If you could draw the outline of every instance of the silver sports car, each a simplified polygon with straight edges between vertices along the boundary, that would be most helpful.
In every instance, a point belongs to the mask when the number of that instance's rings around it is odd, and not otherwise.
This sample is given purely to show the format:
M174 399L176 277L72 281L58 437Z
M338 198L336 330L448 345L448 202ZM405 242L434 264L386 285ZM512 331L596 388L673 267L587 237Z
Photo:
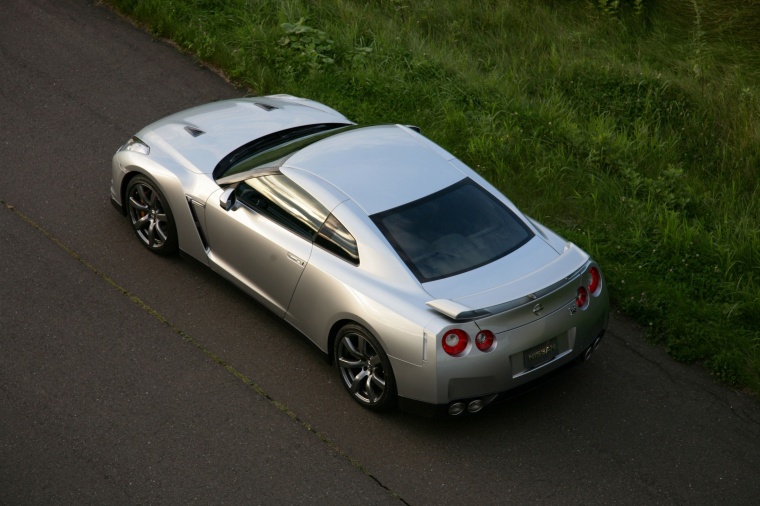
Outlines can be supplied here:
M172 254L179 250L212 268L291 324L328 355L349 395L363 407L378 410L396 407L420 413L474 413L495 400L522 389L576 361L586 360L601 341L608 321L608 293L599 267L584 251L523 214L493 186L451 154L421 135L416 128L399 125L358 126L324 104L287 95L225 100L176 113L145 127L120 148L113 158L111 196L115 207L129 218L139 241L153 253Z

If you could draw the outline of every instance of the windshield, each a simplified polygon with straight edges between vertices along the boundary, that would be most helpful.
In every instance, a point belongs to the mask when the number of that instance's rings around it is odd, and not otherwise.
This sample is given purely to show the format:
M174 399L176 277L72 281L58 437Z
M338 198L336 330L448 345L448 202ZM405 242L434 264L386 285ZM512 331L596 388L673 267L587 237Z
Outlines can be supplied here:
M244 145L229 154L217 164L213 172L214 179L220 184L225 184L224 180L258 167L271 163L289 155L298 150L317 141L343 131L348 127L353 128L357 126L340 123L324 123L320 124L305 125L275 132Z
M373 215L372 219L419 281L426 282L447 277L474 269L507 255L530 240L534 234L509 208L472 180L467 178L451 186L419 200Z

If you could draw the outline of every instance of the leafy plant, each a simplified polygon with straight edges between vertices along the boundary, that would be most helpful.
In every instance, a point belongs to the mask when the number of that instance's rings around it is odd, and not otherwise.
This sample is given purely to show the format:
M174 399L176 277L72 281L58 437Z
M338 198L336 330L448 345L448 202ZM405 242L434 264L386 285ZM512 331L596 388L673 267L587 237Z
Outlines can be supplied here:
M279 64L285 67L291 72L307 70L312 71L318 71L335 63L333 49L335 45L325 32L311 27L305 24L306 19L302 17L295 23L284 23L280 25L285 32L285 36L281 37L278 42L280 51Z

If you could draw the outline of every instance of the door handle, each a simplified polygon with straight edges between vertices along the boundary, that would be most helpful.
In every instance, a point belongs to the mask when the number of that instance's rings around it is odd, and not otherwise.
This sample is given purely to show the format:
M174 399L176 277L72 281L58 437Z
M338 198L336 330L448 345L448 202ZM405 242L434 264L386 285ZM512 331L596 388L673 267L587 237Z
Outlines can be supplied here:
M298 264L299 266L304 267L306 262L295 255L289 252L287 254L288 258Z

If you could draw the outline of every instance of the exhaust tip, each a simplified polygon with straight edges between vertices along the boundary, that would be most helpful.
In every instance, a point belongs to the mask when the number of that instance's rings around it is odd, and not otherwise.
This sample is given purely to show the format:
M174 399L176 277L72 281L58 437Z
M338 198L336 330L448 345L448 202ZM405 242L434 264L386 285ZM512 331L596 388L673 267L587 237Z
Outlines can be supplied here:
M454 416L456 416L462 413L465 409L465 404L462 402L456 402L452 404L451 404L448 409L448 414Z
M480 411L485 405L484 401L480 399L478 399L471 401L467 406L467 411L470 413L476 413Z

